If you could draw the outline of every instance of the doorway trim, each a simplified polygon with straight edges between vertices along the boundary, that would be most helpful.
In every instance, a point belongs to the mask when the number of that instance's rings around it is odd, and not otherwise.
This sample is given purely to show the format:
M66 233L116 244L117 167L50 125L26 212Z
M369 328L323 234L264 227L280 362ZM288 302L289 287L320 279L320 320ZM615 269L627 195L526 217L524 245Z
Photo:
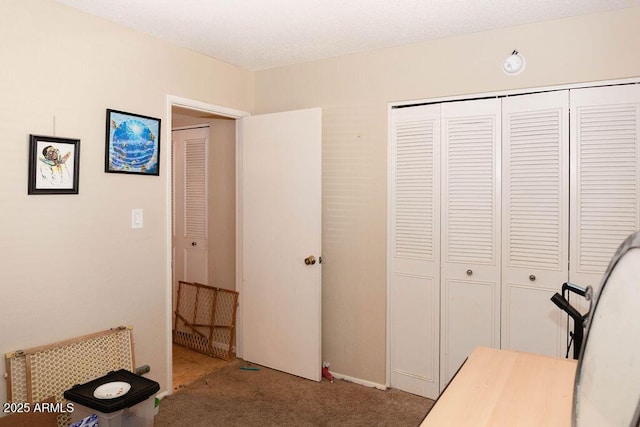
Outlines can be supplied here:
M241 127L238 119L252 115L247 112L226 107L172 95L167 95L166 105L165 146L164 153L171 153L172 147L172 140L171 135L172 107L180 107L231 118L236 119L236 134L235 138L236 154L236 264L236 291L240 292L236 326L236 354L241 356L242 330L242 294L241 290L242 280L242 185L242 142ZM173 218L171 203L172 169L171 156L165 154L163 165L165 172L165 210L166 214L165 233L165 274L166 280L165 287L166 311L167 315L165 320L166 336L166 373L167 395L172 394L173 389L172 368L172 280L172 222Z

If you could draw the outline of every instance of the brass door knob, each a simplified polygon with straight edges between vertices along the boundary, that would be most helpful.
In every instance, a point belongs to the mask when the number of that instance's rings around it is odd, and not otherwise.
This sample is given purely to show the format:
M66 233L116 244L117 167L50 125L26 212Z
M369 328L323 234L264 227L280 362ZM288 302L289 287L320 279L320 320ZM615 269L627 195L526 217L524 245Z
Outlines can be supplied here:
M316 263L316 260L314 256L312 255L308 257L304 259L304 261L306 265L312 265Z

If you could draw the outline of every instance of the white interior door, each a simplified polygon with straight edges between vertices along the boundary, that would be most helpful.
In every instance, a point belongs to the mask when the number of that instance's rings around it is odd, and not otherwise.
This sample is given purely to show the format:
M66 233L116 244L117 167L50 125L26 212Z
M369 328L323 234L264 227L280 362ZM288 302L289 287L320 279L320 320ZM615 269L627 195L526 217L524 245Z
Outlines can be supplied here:
M288 112L246 117L241 122L242 146L242 248L243 280L241 294L243 335L243 358L248 361L306 378L319 381L321 377L321 165L321 109L309 109ZM315 262L308 265L304 261L313 255Z
M442 199L441 310L441 369L440 388L444 388L475 346L500 347L500 274L501 244L500 171L501 107L499 98L446 103L442 105L442 177Z
M565 357L567 316L549 300L568 279L569 165L569 91L557 91L505 98L502 102L503 151L503 222L502 321L501 348L544 354L557 357Z
M204 284L208 284L208 253L207 152L209 133L209 126L191 129L177 130L172 131L173 163L173 177L174 261L173 269L174 273L174 304L177 290L177 281L195 282Z
M440 104L392 110L390 155L391 163L389 193L389 228L390 232L389 249L389 329L390 385L395 388L433 399L439 395L440 239Z

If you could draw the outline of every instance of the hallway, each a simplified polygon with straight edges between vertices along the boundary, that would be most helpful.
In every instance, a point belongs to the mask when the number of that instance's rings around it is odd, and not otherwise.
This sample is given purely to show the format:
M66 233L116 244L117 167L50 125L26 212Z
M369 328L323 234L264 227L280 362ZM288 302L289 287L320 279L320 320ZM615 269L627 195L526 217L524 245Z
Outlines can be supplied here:
M189 384L208 373L214 371L223 367L230 363L224 360L218 358L210 357L201 353L193 351L179 345L173 344L173 390L175 391Z

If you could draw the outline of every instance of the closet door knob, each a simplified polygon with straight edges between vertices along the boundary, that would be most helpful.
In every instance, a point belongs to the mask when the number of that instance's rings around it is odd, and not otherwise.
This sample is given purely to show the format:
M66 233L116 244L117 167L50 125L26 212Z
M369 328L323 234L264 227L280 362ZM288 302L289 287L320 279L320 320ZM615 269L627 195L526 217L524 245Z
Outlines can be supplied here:
M531 281L535 281L536 280L536 276L532 274L529 276L529 280Z
M473 272L471 269L468 269L466 272L467 275L470 276L474 273Z

